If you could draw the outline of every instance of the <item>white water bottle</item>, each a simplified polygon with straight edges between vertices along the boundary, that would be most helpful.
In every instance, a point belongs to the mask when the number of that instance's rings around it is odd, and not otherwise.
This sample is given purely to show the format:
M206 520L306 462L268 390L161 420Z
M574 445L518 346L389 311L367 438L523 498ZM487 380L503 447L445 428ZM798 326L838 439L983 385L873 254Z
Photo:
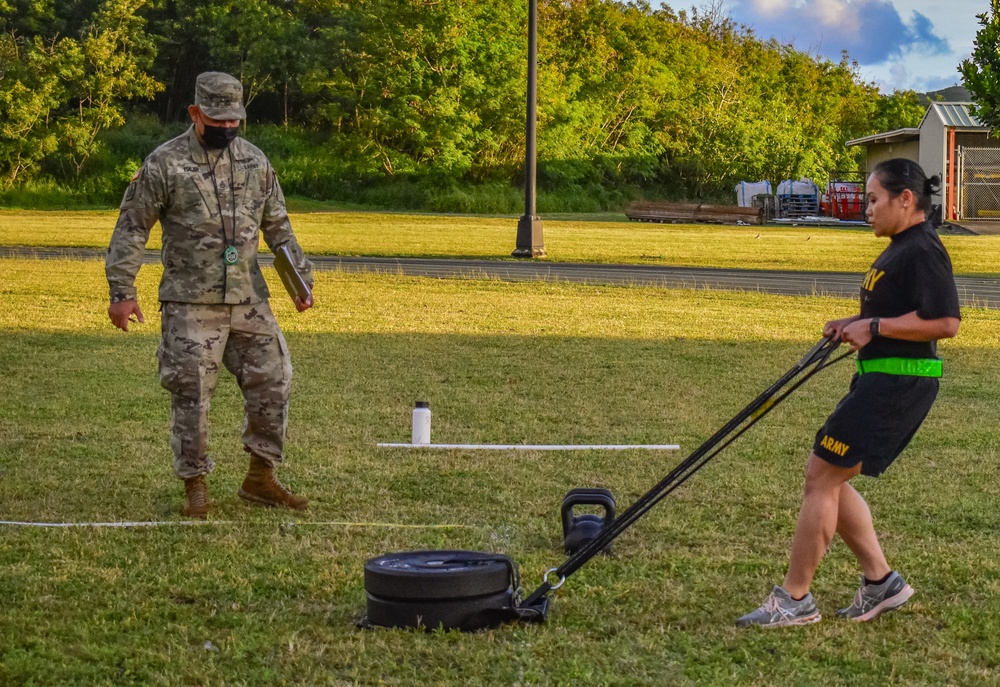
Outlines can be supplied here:
M431 412L429 408L429 402L425 401L417 401L412 414L412 428L411 443L415 445L425 445L430 444L431 424Z

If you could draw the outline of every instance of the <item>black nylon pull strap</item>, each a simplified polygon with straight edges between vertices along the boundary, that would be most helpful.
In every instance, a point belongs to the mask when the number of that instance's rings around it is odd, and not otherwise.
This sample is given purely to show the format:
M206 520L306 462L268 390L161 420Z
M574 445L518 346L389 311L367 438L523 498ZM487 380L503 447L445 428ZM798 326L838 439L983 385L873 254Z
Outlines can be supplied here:
M683 483L733 441L769 412L815 373L845 358L849 353L828 361L832 353L841 343L826 336L818 342L798 363L736 415L692 453L649 491L604 528L598 536L591 540L553 572L562 579L567 578L603 549L667 495ZM525 601L525 605L536 603L553 589L547 578ZM791 383L791 388L784 390Z

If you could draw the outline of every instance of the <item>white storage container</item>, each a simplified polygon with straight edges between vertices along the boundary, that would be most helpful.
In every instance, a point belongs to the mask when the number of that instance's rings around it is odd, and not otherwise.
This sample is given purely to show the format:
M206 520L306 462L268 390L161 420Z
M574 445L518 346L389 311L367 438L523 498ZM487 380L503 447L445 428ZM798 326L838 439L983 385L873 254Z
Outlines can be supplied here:
M772 187L768 180L753 182L742 181L737 184L734 189L736 191L738 207L753 207L752 200L755 195L764 194L772 194Z

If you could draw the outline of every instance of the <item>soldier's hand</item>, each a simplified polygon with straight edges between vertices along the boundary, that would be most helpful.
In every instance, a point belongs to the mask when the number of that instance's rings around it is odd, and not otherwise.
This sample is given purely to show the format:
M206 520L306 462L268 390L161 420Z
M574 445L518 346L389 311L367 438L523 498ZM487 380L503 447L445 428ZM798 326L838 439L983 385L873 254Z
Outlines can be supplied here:
M312 307L314 303L312 294L304 301L297 297L293 301L298 312L302 312Z
M135 322L144 323L144 316L136 300L133 299L110 304L108 310L108 316L114 326L126 332L128 331L130 321ZM134 314L136 319L131 319Z
M869 319L862 320L857 320L844 327L841 333L841 340L849 345L851 353L856 351L866 345L873 339L869 329Z
M835 340L842 340L842 333L846 327L859 319L859 315L830 321L824 325L823 336L831 337Z

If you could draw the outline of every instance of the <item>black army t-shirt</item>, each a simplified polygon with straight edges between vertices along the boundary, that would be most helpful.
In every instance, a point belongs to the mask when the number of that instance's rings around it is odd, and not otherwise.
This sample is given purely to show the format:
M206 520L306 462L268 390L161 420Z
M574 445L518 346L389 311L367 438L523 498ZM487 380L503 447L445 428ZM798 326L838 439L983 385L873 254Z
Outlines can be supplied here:
M915 311L920 318L928 320L949 317L960 318L959 301L950 259L930 221L913 226L892 236L890 244L875 261L863 281L860 292L860 314L862 318L881 317L896 317ZM912 342L878 336L858 351L858 358L864 360L887 357L932 358L936 356L936 341Z

